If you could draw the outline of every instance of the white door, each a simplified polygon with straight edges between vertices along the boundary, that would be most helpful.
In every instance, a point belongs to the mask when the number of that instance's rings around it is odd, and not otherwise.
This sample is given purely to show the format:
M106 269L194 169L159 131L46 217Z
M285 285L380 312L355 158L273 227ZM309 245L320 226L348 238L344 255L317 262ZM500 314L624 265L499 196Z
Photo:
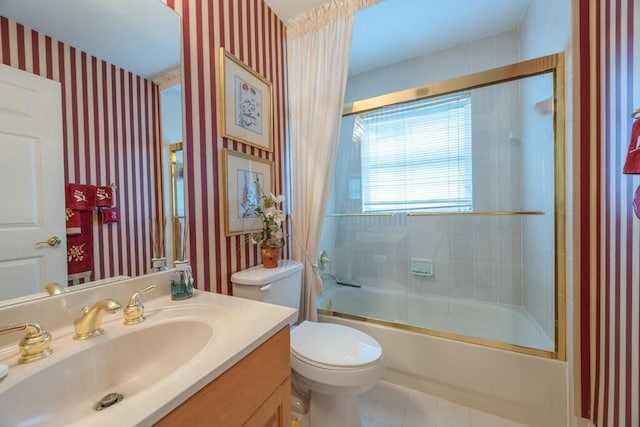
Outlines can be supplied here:
M67 280L63 155L61 90L60 83L0 64L0 300L19 297L41 291L45 283L56 282L65 287ZM46 242L51 238L52 245L37 242ZM56 237L61 241L58 245L53 241Z

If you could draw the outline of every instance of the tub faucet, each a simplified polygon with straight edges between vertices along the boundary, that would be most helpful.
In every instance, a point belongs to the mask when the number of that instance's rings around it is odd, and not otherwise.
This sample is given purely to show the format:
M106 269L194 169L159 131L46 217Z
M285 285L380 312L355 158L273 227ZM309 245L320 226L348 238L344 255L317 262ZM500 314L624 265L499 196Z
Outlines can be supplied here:
M103 299L94 304L92 307L85 306L82 310L82 316L74 321L75 335L72 337L76 340L83 340L103 334L103 329L101 328L102 318L105 312L114 313L118 311L122 306L116 301L111 299Z

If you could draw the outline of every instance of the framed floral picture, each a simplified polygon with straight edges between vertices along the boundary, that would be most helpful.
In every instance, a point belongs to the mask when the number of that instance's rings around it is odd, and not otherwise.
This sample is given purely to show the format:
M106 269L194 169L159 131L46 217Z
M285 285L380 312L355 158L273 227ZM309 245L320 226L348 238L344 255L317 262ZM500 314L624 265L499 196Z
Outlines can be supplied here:
M224 48L220 48L220 90L223 108L220 108L222 136L268 151L273 151L272 138L272 84L237 58Z
M223 149L223 171L225 226L225 232L226 236L250 233L262 229L262 222L255 212L255 208L260 204L259 193L256 183L257 180L266 194L273 192L274 162L227 149Z

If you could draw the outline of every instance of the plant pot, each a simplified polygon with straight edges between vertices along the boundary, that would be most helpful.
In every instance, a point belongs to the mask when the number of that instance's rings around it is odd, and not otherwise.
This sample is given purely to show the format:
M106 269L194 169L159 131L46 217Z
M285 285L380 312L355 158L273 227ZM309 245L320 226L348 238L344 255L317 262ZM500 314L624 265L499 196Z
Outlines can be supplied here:
M264 268L273 268L277 267L278 260L280 260L282 253L282 247L261 247L261 254Z

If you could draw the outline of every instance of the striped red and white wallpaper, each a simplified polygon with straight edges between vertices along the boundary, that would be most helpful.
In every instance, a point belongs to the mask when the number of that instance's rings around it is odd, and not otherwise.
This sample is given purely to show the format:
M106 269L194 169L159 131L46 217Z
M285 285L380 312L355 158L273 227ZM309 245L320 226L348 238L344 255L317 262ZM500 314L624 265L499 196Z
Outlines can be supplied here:
M157 86L149 81L6 18L0 16L0 57L3 64L33 73L61 83L63 110L64 172L65 182L101 185L116 184L115 200L120 209L121 219L119 223L107 225L94 224L94 270L92 280L119 275L139 275L148 272L151 257L150 248L149 218L157 216L161 205L157 204L160 184L156 178L160 158L158 122L158 109L159 95Z
M259 259L257 248L247 242L247 236L225 236L222 190L222 149L226 148L275 161L275 192L282 193L284 188L285 138L285 26L262 0L162 0L182 16L183 58L183 76L185 171L190 261L198 288L219 293L231 294L230 275L234 272L257 264ZM219 49L221 45L273 84L274 152L269 152L221 137L220 128L218 124L220 103L219 78Z
M580 319L580 397L581 415L592 420L599 427L636 427L640 425L640 220L634 216L631 201L640 181L637 176L622 175L622 169L628 148L632 121L631 113L640 106L640 6L636 0L591 0L577 2L578 14L580 60L579 93L579 119L576 135L580 144L576 163L579 176L579 238L580 264L576 273L579 277L578 300Z

